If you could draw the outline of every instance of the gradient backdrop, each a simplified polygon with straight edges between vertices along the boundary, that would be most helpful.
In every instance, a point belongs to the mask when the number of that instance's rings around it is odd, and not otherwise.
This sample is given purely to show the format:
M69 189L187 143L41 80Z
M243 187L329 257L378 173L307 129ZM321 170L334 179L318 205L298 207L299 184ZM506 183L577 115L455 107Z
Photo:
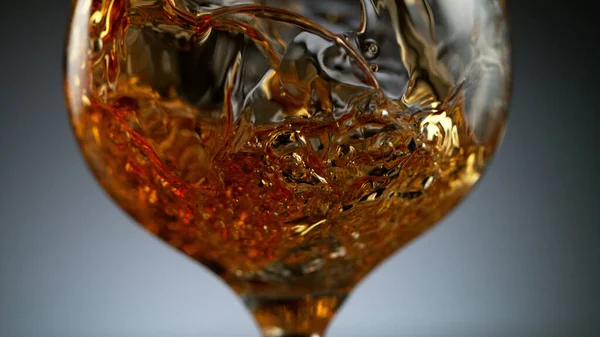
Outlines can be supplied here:
M598 219L600 183L598 114L600 42L593 10L585 1L573 2L553 0L508 0L514 39L514 95L508 132L504 144L485 178L470 197L440 225L386 262L359 286L331 326L330 337L399 336L424 337L501 337L600 336L600 223ZM0 98L0 337L259 337L253 323L236 297L207 271L142 231L107 198L86 169L72 136L63 101L61 63L63 42L70 0L4 1L0 15Z

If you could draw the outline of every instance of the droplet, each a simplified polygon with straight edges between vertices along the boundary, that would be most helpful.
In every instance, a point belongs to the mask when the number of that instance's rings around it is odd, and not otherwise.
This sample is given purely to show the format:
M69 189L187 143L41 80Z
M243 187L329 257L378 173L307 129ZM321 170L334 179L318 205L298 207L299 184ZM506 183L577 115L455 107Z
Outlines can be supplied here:
M372 60L378 57L379 55L379 47L376 41L372 39L368 39L364 41L363 53L366 59L368 60Z
M373 54L377 54L378 52L378 46L375 44L370 44L368 47L368 49L369 53Z

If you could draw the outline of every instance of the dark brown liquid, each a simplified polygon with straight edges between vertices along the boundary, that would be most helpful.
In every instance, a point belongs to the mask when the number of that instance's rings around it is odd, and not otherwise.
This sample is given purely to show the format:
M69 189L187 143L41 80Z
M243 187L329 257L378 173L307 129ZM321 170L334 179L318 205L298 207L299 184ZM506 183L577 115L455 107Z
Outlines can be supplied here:
M492 149L476 143L465 121L460 96L449 95L451 85L430 65L428 76L411 77L399 58L398 46L390 45L372 20L373 9L357 6L355 21L363 28L331 33L314 20L349 30L354 20L315 14L311 19L260 4L223 9L195 7L186 1L92 1L76 6L68 50L66 88L75 133L92 170L107 192L145 228L218 274L241 294L256 296L301 296L309 294L345 294L368 272L397 249L432 226L463 198L477 180Z

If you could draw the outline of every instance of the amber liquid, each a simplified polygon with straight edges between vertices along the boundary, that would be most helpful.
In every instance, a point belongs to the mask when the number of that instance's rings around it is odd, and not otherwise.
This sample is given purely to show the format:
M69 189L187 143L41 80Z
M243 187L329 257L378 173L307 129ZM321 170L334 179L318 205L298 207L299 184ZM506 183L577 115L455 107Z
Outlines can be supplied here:
M439 221L476 183L492 149L478 143L466 124L460 97L451 95L450 85L430 70L428 77L403 76L409 72L389 65L400 55L369 36L369 0L356 9L362 26L345 34L331 32L310 18L279 9L257 5L228 8L195 8L184 1L93 1L75 7L67 64L66 88L75 132L93 173L115 201L146 229L215 272L241 294L250 298L304 298L309 316L330 318L344 295L379 262ZM256 314L263 327L288 309L277 307L281 312ZM314 15L326 23L339 24L340 18ZM301 320L290 323L299 329Z

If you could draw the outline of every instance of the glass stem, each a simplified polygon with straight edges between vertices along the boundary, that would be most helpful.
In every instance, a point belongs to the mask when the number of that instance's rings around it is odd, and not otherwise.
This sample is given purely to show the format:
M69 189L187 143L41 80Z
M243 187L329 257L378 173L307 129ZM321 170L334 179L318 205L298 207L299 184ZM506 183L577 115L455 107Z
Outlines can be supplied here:
M251 312L260 328L264 337L323 337L328 326L331 320L344 301L345 295L341 296L337 295L319 296L309 295L311 296L291 297L283 297L245 296L244 301L247 307Z

